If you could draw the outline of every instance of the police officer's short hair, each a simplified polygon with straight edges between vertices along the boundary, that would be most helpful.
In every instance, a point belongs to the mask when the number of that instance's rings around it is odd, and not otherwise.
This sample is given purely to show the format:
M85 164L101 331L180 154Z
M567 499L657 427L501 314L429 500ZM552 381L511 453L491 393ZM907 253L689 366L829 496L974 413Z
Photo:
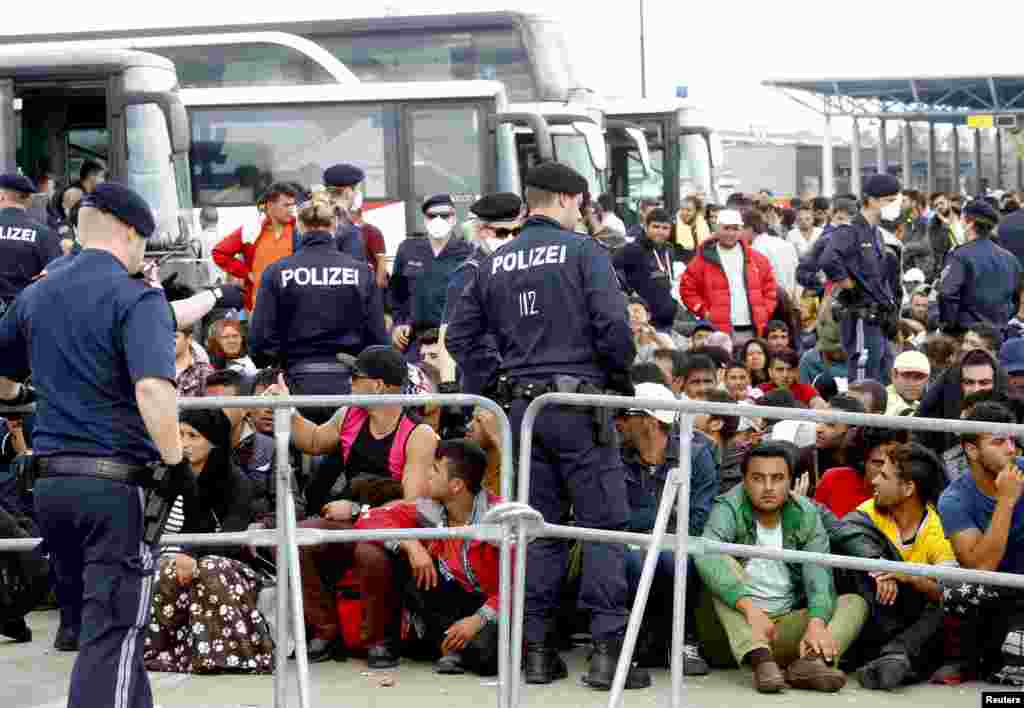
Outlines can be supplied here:
M460 479L464 481L469 492L475 495L481 490L483 479L487 470L487 454L476 442L463 438L450 440L445 440L438 443L435 455L435 459L444 459L448 461L447 472L449 480Z
M657 207L649 211L646 218L645 225L648 226L652 223L659 223L672 224L674 220L672 219L667 210L661 207Z
M663 370L654 362L642 362L633 366L630 370L630 375L631 381L635 386L644 383L654 383L669 386L670 382L666 380Z
M741 474L744 479L749 471L752 460L759 458L775 458L784 460L790 478L792 478L798 461L798 451L795 445L786 441L777 441L773 440L760 443L750 448L744 456L741 465Z
M557 193L531 186L527 186L525 190L525 200L529 209L546 208L554 205L557 201L558 197Z

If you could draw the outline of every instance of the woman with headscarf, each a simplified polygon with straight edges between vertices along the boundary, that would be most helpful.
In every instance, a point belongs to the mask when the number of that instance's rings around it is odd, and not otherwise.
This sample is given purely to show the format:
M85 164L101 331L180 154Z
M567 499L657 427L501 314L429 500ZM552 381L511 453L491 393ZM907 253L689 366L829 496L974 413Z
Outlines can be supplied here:
M273 673L273 641L267 623L256 608L261 579L255 571L237 558L231 549L163 547L154 586L151 618L146 635L144 660L147 670L186 673L217 673L222 672ZM231 422L221 410L189 410L181 412L180 423L184 452L195 476L195 484L174 502L166 532L203 533L244 531L250 519L250 490L246 478L231 465Z

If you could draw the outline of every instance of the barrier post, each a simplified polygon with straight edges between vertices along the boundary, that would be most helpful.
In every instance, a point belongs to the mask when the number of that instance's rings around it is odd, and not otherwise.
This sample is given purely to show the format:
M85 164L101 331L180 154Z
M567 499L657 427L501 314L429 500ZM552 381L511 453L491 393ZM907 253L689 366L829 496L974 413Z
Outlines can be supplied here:
M275 708L288 708L287 688L288 642L284 640L286 632L291 633L289 625L289 585L287 579L288 565L292 557L288 549L286 529L283 522L287 491L287 487L284 479L288 475L287 466L281 464L280 451L282 435L282 422L290 427L290 416L285 408L274 409L276 470L276 496L275 512L277 536L276 558L276 625L279 631L275 645L275 662L274 683L275 695L274 704Z
M671 668L672 692L670 705L674 708L682 708L684 703L683 694L685 689L684 674L684 657L687 581L689 554L689 536L690 490L692 466L692 448L694 415L690 413L683 413L680 418L680 462L678 478L679 485L676 490L677 513L673 611L673 622Z
M310 708L309 671L298 550L296 539L296 519L289 450L292 408L278 408L274 410L275 436L279 494L283 494L283 501L279 500L279 509L278 525L284 528L285 546L278 549L278 557L286 557L286 577L292 615L292 637L294 638L299 700L300 708ZM287 643L283 644L282 653L287 652ZM281 589L280 573L277 588Z

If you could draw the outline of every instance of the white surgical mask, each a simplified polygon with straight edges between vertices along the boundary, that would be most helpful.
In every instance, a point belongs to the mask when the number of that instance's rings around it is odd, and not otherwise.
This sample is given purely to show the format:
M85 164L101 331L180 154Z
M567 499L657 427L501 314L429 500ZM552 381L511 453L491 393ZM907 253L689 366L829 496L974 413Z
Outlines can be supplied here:
M885 205L881 209L881 218L885 221L894 221L898 220L902 212L902 201L898 198L897 200Z
M363 204L363 195L360 190L356 190L353 196L351 211L357 211L361 209Z
M446 238L451 232L452 226L446 217L433 217L428 219L426 226L427 232L430 237L436 240L440 240Z

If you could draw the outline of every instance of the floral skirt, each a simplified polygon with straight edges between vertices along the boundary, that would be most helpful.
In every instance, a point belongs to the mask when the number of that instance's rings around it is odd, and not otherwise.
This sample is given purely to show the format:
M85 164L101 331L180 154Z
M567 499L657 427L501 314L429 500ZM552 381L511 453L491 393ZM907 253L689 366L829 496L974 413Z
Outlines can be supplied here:
M196 573L190 585L184 586L178 583L170 557L161 559L153 595L150 618L145 639L144 659L147 670L158 672L193 673L272 673L274 664L273 642L269 626L257 609L257 597L260 588L256 573L244 563L218 556L205 556L198 561Z

